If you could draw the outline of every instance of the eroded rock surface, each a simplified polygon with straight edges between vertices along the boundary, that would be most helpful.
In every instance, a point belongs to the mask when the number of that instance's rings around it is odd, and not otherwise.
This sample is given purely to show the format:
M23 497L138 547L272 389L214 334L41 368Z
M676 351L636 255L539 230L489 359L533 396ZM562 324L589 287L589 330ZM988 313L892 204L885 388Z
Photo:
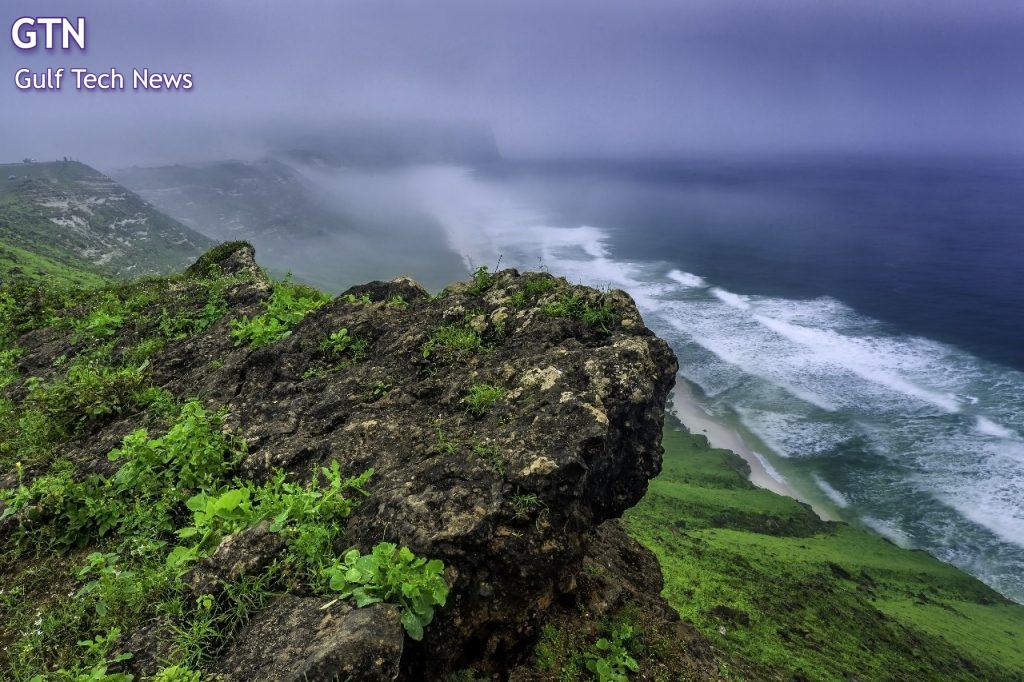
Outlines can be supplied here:
M413 680L461 669L504 675L528 662L540 626L582 604L596 613L636 603L654 620L685 629L658 595L661 585L657 562L616 526L600 525L636 503L660 468L663 409L678 366L669 347L646 328L631 298L621 291L603 293L542 274L504 270L485 282L457 283L435 298L407 278L358 286L306 317L287 338L258 350L236 345L230 336L230 319L260 313L273 288L256 268L251 247L241 245L204 258L194 268L219 267L227 275L250 274L252 279L232 284L225 293L231 312L201 335L172 343L150 360L153 380L179 398L197 397L226 410L225 424L249 443L241 475L262 482L278 468L301 480L335 459L350 476L374 468L366 498L348 520L346 544L367 551L383 539L408 546L419 555L443 559L452 592L422 642L403 641L394 609L383 605L355 611L345 603L323 609L324 597L282 596L256 617L215 665L229 679L387 679L400 673ZM197 590L262 567L273 552L273 543L251 528L248 535L231 538L191 576ZM74 459L86 467L109 468L104 456L140 419L129 415L107 424L74 446ZM320 347L327 336L343 328L367 345L364 356L339 368ZM67 349L67 340L42 333L20 363L38 369ZM456 350L435 342L443 329L473 330L479 347ZM465 399L478 383L498 387L502 396L482 410L471 411ZM603 583L584 570L585 560L605 566ZM685 630L697 661L703 661L699 635ZM595 321L579 311L606 311ZM706 674L714 667L704 661L694 667ZM261 550L247 553L245 543L256 541Z

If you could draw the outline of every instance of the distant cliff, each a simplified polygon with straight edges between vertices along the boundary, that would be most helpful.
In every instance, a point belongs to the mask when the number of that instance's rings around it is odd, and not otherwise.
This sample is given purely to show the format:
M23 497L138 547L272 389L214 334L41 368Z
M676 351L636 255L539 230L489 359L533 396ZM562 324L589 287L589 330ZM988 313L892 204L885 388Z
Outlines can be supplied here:
M182 268L213 244L210 239L161 213L132 192L87 165L73 161L0 165L0 246L15 264L18 259L10 249L25 249L52 261L73 267L83 266L97 272L123 277L170 272ZM0 258L5 271L7 258Z

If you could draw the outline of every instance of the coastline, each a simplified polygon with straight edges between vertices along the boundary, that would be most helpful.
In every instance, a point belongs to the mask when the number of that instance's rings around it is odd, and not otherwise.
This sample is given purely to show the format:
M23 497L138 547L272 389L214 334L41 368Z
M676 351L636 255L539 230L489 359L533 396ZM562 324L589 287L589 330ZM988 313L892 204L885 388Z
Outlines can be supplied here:
M765 465L760 456L745 443L740 434L728 426L718 421L696 402L689 384L684 380L677 380L671 395L671 412L691 433L705 435L712 447L729 450L740 456L748 463L750 470L749 480L756 486L792 498L809 505L822 520L833 521L837 520L822 507L798 494L781 476L773 475Z

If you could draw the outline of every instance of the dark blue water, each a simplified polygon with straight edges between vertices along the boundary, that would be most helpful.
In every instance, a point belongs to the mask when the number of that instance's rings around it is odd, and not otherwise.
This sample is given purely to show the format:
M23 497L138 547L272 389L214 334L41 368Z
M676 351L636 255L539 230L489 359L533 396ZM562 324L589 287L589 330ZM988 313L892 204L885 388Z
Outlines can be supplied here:
M993 158L815 159L775 161L676 163L659 162L567 164L544 168L558 187L560 178L574 187L570 195L553 199L562 219L612 226L615 255L632 260L664 259L737 292L804 298L828 295L902 331L954 344L983 357L1024 369L1024 159Z

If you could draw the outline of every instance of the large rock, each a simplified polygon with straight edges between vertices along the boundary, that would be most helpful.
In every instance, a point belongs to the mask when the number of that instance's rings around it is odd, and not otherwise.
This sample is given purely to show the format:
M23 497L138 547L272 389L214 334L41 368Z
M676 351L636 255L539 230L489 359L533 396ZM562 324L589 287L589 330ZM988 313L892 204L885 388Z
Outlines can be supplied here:
M567 599L573 600L594 529L636 503L660 468L663 409L678 366L669 346L645 327L632 299L621 291L603 293L542 274L496 273L489 288L458 283L434 298L408 278L359 286L308 316L286 339L261 349L235 346L229 334L231 317L258 314L271 289L261 275L231 285L225 293L232 313L198 336L174 342L150 360L153 379L178 397L200 396L228 410L224 423L246 439L250 448L241 475L263 481L279 468L303 479L334 459L350 475L374 468L368 496L348 520L347 543L366 551L383 539L409 546L416 554L442 559L453 591L421 642L406 642L402 671L410 677L434 676L467 666L503 674L529 656L537 631ZM298 641L304 628L317 632L312 658L329 660L350 623L392 612L378 609L340 618L322 638L320 611L289 596L270 608L280 610L274 642ZM250 560L236 555L253 536L234 539L193 576L196 588L264 564L265 553ZM258 619L245 637L217 667L223 671L254 669L260 638L271 638L272 622ZM329 334L343 328L367 344L365 358L336 370L320 345ZM228 273L255 273L250 246L240 244L222 249L193 267L204 272L215 266ZM80 444L77 459L104 462L109 442L137 424L131 416L111 423ZM461 352L429 344L431 336L444 327L475 330L482 342L479 349ZM463 399L480 382L500 387L504 395L480 413L471 413ZM656 563L647 560L639 585L645 594L661 588ZM281 679L331 668L289 665L275 670ZM605 309L612 314L589 322L581 312ZM30 354L21 362L44 362Z
M224 682L304 682L312 680L393 680L398 676L404 637L397 610L393 605L375 604L363 609L355 609L350 604L319 598L286 595L276 600L255 618L217 662L215 668Z

